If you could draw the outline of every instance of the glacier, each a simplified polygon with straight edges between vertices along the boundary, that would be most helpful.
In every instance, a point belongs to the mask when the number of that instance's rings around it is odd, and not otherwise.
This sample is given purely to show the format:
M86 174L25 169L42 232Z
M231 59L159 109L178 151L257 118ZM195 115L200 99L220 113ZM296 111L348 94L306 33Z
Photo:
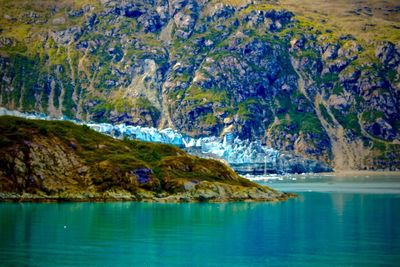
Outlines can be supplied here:
M41 113L25 113L7 109L0 107L0 115L7 115L21 117L29 119L54 120L66 120L81 125L85 125L98 132L120 139L126 138L134 140L163 143L177 146L196 156L221 160L228 164L237 172L243 174L292 173L327 172L332 171L330 167L324 163L285 152L280 151L264 145L259 141L241 140L233 133L229 133L221 137L212 136L208 137L193 138L173 129L169 128L159 130L151 127L145 127L122 124L117 124L88 122L73 120L66 117L53 118Z

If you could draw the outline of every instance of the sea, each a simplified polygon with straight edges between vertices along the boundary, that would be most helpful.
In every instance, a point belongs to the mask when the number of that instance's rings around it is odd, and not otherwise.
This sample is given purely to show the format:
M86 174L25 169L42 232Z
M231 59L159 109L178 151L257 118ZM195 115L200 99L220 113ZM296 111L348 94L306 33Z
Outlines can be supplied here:
M400 266L400 175L384 173L352 173L348 174L283 175L261 176L248 178L278 190L297 193L298 197L283 202L261 203L190 203L170 204L125 202L103 203L0 203L0 266L212 266Z

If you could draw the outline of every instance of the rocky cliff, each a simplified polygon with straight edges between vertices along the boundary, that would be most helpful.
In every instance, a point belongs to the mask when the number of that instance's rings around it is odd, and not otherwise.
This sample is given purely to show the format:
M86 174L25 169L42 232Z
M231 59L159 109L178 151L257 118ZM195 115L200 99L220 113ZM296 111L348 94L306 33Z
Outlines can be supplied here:
M63 115L77 119L177 129L191 136L222 136L230 132L243 139L258 140L274 148L326 162L336 169L398 169L400 165L400 115L399 110L400 90L399 11L395 7L381 8L391 20L373 24L375 9L365 6L353 9L346 15L368 20L362 33L333 26L316 11L312 13L294 9L290 1L248 1L166 0L124 1L102 0L39 2L2 0L1 4L0 55L0 102L2 106L23 111L39 111L55 116ZM377 33L385 30L386 36ZM374 37L366 37L369 31Z
M37 201L94 201L115 200L177 202L202 201L274 201L287 199L290 195L278 192L266 187L261 186L241 177L221 162L192 156L173 146L125 140L119 140L97 133L85 126L78 126L68 122L33 121L7 116L0 116L0 200Z

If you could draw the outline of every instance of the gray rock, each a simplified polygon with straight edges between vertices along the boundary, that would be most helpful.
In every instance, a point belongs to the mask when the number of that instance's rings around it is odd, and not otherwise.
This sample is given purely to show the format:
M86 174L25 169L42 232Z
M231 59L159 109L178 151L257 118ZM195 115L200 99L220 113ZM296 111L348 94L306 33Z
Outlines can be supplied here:
M332 60L336 58L338 56L339 46L335 44L332 44L327 47L322 56L324 60Z
M212 11L211 12L211 19L214 21L221 20L225 20L229 18L233 15L235 11L233 7L228 5L225 5L221 3L219 3L214 6Z
M188 39L189 37L192 33L194 29L195 23L197 18L196 13L187 14L184 12L178 12L173 18L177 29L175 34L180 38L184 39Z
M123 15L129 18L135 18L139 17L143 14L146 13L146 8L142 6L131 3L127 3L129 4L123 6L122 9L121 13L123 13Z
M97 14L94 13L90 15L88 19L87 19L85 23L85 27L88 31L92 31L95 25L99 23L99 18L98 20Z
M87 13L88 12L89 12L92 7L91 5L86 5L86 6L80 9L76 10L70 10L68 13L69 16L72 17L80 17Z
M160 16L155 12L147 12L139 17L138 20L139 25L142 26L145 33L150 32L155 32L160 29L162 25L161 26Z
M75 26L62 31L54 32L51 33L51 35L56 43L63 45L66 45L70 43L71 42L77 41L81 36L83 32L81 28L77 26Z
M379 44L376 49L375 54L382 64L389 68L393 68L397 67L400 63L400 56L399 49L392 43L388 42L384 42L380 44Z
M382 118L378 118L375 122L366 125L365 128L367 132L368 132L372 135L384 140L392 140L396 138L396 133L394 128L387 122Z

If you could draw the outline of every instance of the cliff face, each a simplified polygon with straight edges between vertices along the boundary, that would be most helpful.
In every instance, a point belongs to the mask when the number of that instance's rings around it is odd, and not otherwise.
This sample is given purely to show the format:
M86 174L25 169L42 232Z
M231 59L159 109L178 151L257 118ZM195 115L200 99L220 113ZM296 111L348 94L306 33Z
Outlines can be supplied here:
M0 49L0 66L2 78L0 82L1 105L11 109L43 112L56 116L65 115L72 118L159 127L171 127L193 136L222 135L231 131L243 139L261 140L275 148L327 162L337 169L399 168L400 134L399 91L400 52L395 43L399 40L398 19L394 19L386 37L365 40L364 35L348 34L339 28L332 28L322 19L312 18L283 9L284 4L269 4L265 1L238 4L234 1L210 1L194 0L98 1L85 1L32 4L25 1L2 2Z
M219 161L202 159L189 155L179 149L172 146L134 141L121 141L95 132L86 127L64 122L31 121L13 117L1 116L0 124L0 200L115 200L154 201L179 202L198 201L273 201L287 199L287 195L256 184L239 176L228 167Z

